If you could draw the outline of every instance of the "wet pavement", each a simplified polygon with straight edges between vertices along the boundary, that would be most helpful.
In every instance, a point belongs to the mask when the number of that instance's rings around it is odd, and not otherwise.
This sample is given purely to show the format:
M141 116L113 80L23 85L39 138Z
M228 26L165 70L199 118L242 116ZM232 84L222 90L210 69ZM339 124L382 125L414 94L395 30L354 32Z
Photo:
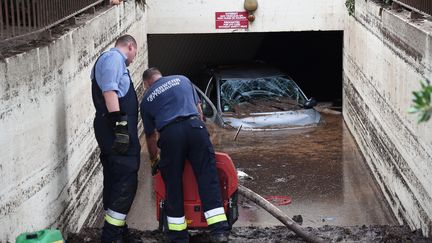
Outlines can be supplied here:
M289 205L277 206L289 216L301 215L303 219L303 226L320 227L326 225L351 226L358 225L397 225L396 221L387 205L350 133L344 123L341 115L322 114L325 122L316 127L303 129L271 131L241 131L234 142L235 130L224 129L208 124L208 128L213 142L217 151L228 153L238 169L248 174L252 179L239 180L242 184L263 196L289 196L292 201ZM140 230L153 230L157 228L155 197L152 190L152 180L150 175L148 158L143 137L142 139L143 149L138 192L127 221L130 227ZM239 218L234 226L273 226L282 224L266 212L244 198L239 197Z

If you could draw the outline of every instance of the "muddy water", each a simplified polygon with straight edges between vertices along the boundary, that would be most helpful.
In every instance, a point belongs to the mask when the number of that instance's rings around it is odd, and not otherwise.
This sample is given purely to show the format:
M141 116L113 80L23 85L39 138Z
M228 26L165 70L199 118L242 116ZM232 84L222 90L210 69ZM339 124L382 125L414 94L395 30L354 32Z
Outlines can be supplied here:
M277 131L240 131L236 140L233 139L237 130L228 130L208 124L208 128L213 142L217 151L228 153L233 160L237 168L254 178L250 180L240 180L241 183L263 196L289 196L292 200L291 204L278 207L290 216L301 215L303 219L303 225L318 227L324 225L350 226L354 225L397 224L386 204L384 199L369 172L358 149L344 123L341 115L329 115L323 114L324 123L317 127L304 129ZM153 194L146 149L142 138L143 147L138 192L127 221L130 227L140 230L152 230L157 228L155 199ZM252 203L240 197L240 216L235 226L264 226L281 225L278 221Z
M278 207L290 216L297 215L302 215L304 226L340 225L347 226L369 224L396 224L395 220L387 206L383 197L373 179L352 137L344 123L341 115L329 115L323 114L324 123L317 127L304 129L271 131L241 131L234 142L235 130L222 129L213 126L209 126L216 149L230 154L237 168L246 173L254 179L242 180L241 183L263 196L287 196L291 198L291 204ZM246 200L241 199L240 218L236 226L256 225L263 226L279 224L279 222L265 212Z

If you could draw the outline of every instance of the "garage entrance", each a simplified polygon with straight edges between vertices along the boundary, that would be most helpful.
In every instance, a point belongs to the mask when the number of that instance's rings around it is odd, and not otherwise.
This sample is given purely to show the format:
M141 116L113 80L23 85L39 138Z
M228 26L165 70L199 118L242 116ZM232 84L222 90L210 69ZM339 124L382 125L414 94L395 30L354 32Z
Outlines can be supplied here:
M240 131L228 126L224 128L207 121L207 127L216 151L228 153L233 160L237 169L247 174L241 183L267 198L290 197L293 202L289 205L281 205L280 209L290 216L301 215L305 226L342 225L395 224L396 221L388 207L358 148L345 124L341 112L320 112L322 120L317 126L295 129ZM165 75L184 74L204 91L207 82L205 69L209 66L222 64L227 65L253 62L258 60L279 68L293 78L308 97L315 97L318 103L331 103L335 106L341 105L342 95L342 59L343 33L339 31L320 32L227 33L223 34L156 34L148 35L149 66L157 66ZM235 226L257 225L261 226L278 225L279 222L244 198L239 197L239 211L240 217ZM138 190L137 205L147 204L154 205L154 201L148 197L152 190L150 179L144 179L144 186ZM144 229L155 224L154 219L150 218L147 222L142 223L142 208L134 205L131 212L137 212L137 216L131 216L128 221L136 227ZM148 171L141 172L141 178L150 178ZM154 211L145 214L155 215Z
M193 82L203 89L206 81L205 74L206 67L213 65L226 65L262 61L279 68L293 78L307 96L316 98L318 102L335 102L340 104L342 97L342 57L343 31L328 31L322 32L310 31L308 32L282 32L260 33L234 33L212 34L154 34L148 35L148 44L149 66L158 66L164 75L177 74L183 74L191 78Z

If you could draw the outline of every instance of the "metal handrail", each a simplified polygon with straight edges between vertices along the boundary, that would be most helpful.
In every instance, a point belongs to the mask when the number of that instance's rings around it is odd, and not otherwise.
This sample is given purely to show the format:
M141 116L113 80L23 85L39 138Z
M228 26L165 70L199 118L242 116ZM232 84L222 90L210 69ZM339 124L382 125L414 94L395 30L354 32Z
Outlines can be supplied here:
M11 41L15 39L37 34L47 30L99 4L106 2L108 0L1 0L0 7L0 42Z
M413 11L420 13L425 15L432 16L432 1L430 0L393 0L393 1L402 6Z

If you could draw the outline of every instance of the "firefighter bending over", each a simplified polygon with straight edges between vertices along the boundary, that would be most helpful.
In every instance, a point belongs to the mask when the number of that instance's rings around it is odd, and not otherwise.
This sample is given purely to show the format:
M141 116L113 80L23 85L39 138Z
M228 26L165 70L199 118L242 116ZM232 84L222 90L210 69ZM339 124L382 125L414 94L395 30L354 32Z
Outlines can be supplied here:
M190 80L186 76L176 75L163 77L160 71L156 68L149 68L143 74L143 81L147 89L140 106L146 140L153 171L158 167L166 187L166 203L164 207L168 225L168 238L170 242L188 242L189 238L184 211L182 178L185 160L189 160L197 180L199 192L206 220L209 227L212 242L227 242L230 228L224 211L220 189L219 178L217 173L214 149L209 138L209 134L204 123L199 98ZM158 146L160 150L159 156Z

